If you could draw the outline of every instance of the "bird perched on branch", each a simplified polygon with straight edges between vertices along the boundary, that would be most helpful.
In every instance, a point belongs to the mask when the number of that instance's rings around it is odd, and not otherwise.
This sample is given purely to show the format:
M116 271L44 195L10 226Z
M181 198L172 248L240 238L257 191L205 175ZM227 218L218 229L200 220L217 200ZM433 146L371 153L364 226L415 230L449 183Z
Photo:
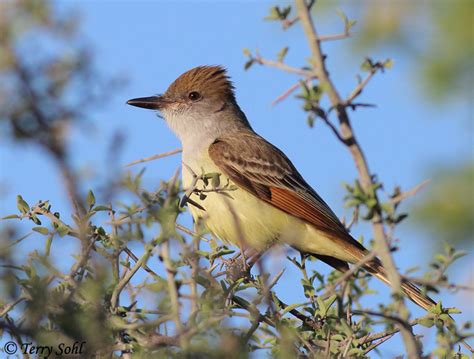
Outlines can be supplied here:
M172 83L164 94L156 96L137 98L127 101L130 105L159 111L182 143L183 183L185 189L195 185L190 195L190 210L195 220L201 219L213 234L225 241L241 247L262 251L276 243L288 244L302 252L311 254L333 267L344 272L349 269L348 263L354 264L364 259L370 253L363 245L356 241L325 202L304 179L284 153L253 131L252 127L236 101L233 84L222 66L200 66L184 73ZM235 187L234 191L206 191L205 196L198 196L205 188L199 186L196 180L199 174L216 174ZM403 280L401 285L404 293L415 303L426 310L437 303L421 292L411 281ZM386 271L379 259L374 258L362 266L369 272L390 286Z

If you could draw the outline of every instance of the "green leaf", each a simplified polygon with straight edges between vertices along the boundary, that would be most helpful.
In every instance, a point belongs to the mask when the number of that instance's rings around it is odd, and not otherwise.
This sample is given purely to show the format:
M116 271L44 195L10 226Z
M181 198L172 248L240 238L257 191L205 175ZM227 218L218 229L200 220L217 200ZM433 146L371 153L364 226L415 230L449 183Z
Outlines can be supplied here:
M32 230L39 233L46 235L49 233L49 232L48 228L44 227L33 227Z
M297 303L289 305L282 311L281 316L285 316L284 315L292 310L297 308L298 307L305 305L305 303Z
M47 238L45 250L45 255L48 256L50 255L50 251L53 239L53 235L51 235Z
M3 219L1 220L12 219L17 219L21 218L20 216L16 214L11 214L13 215L9 215L1 218Z
M279 62L283 62L286 55L287 55L289 48L290 47L285 47L281 49L277 56L277 61Z
M351 348L347 353L347 357L358 357L364 355L364 350L357 348Z
M218 188L220 185L220 173L215 173L211 178L211 186L214 188Z
M457 314L461 313L461 310L457 308L453 307L454 308L447 308L447 312L450 314Z
M369 59L366 59L361 65L360 67L362 71L367 72L372 71L373 67L373 65Z
M386 69L390 69L393 67L394 61L392 59L388 59L383 63L383 67Z
M87 195L86 202L90 209L95 205L96 201L94 193L93 194L92 190L89 190Z
M318 296L316 299L320 313L321 316L324 317L326 316L328 308L325 302L322 298Z
M418 321L419 324L427 328L431 328L434 324L434 320L431 318L420 318Z
M250 59L246 62L244 66L244 70L248 70L254 63L254 59L250 58L252 59Z
M466 255L468 253L465 251L460 250L462 251L456 251L452 256L452 261L456 260Z
M274 6L270 8L270 13L263 19L269 21L278 20L280 16L279 8L276 6Z
M23 199L21 195L17 195L17 207L20 211L21 213L25 214L29 212L30 210L30 208L27 202Z
M325 305L328 309L333 305L337 298L337 295L334 294L324 301Z
M63 237L69 233L69 229L68 227L63 225L59 225L57 229L56 230L59 236L62 237Z
M108 206L100 205L93 207L93 210L98 212L99 211L109 211L112 209Z
M39 219L35 214L31 214L30 217L31 220L37 225L41 225L41 221Z
M347 22L346 31L348 32L357 24L357 20L350 20Z
M287 18L291 11L291 5L279 10L280 20L285 20Z
M346 14L342 11L338 9L337 11L336 9L336 14L343 20L344 24L348 23L349 20L348 19Z

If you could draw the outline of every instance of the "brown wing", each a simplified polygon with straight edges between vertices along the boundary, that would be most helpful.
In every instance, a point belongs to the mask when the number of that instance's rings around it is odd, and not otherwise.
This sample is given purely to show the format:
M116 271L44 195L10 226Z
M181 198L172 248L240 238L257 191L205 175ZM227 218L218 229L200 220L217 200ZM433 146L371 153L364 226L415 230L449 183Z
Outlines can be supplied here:
M226 175L237 185L257 196L261 199L287 213L304 220L326 234L349 253L354 256L355 262L366 254L366 249L352 237L329 207L323 200L305 181L284 153L262 138L251 131L242 131L236 133L225 135L217 139L209 148L209 155L222 172Z
M229 134L217 139L209 148L209 154L211 158L224 174L228 176L234 183L285 212L306 221L325 233L339 246L354 257L355 261L362 259L367 253L366 249L351 236L329 207L322 199L304 180L290 161L282 152L262 138L254 133L249 131ZM413 302L426 309L435 304L433 300L424 294L412 282L404 280L401 285L405 293ZM363 267L371 273L386 283L391 285L379 260L375 258ZM321 260L343 272L349 270L346 262L330 256L315 255Z

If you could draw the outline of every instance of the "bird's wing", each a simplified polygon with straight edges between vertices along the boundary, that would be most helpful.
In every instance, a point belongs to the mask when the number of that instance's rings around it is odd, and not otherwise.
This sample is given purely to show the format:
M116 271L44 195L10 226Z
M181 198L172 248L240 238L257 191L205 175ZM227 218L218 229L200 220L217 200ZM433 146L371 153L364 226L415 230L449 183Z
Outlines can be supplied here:
M261 137L250 131L243 131L219 137L209 148L209 155L219 169L237 185L270 204L289 214L304 220L323 232L333 241L336 246L354 258L354 262L361 260L369 252L351 236L329 207L315 191L307 184L288 158L279 150ZM407 280L402 280L402 288L408 297L414 302L427 310L436 303L424 294L411 282ZM369 272L390 285L386 272L379 260L375 258L363 266ZM335 257L315 254L318 258L337 269L344 272L348 270L347 262Z
M285 212L306 221L325 234L347 253L354 257L355 261L361 259L367 252L365 248L351 236L337 217L324 201L305 181L285 154L261 137L251 131L243 131L229 134L219 137L208 149L210 157L220 170L237 185L268 203Z

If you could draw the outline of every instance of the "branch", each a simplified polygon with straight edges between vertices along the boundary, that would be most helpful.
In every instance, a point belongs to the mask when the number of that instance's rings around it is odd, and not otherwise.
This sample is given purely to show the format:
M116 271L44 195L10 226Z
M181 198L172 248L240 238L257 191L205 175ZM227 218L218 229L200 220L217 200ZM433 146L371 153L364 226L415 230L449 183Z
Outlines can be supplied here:
M334 292L337 287L353 276L353 274L363 267L366 264L372 260L376 257L376 252L372 250L368 255L364 256L361 260L356 263L347 271L333 283L328 287L324 294L319 295L323 299L329 298Z
M368 83L379 69L378 67L373 67L370 71L368 75L363 79L365 80L360 81L356 88L354 89L345 101L345 105L350 105L354 99L358 97L362 92Z
M166 240L162 245L161 258L162 256L165 267L167 275L168 290L170 298L172 315L178 332L182 332L183 328L179 312L179 296L178 289L176 285L175 276L175 270L172 264L169 253L169 240Z
M311 71L300 68L293 67L286 64L280 61L267 60L267 59L261 57L259 53L257 52L255 56L256 57L252 57L253 60L259 64L277 68L283 71L299 75L305 77L305 78L314 77L314 75Z
M390 334L382 338L378 341L373 343L368 347L365 349L364 354L366 354L368 353L377 347L382 344L386 341L393 337L394 334Z
M364 190L369 192L373 186L373 182L367 161L362 150L355 137L346 108L346 103L340 96L335 86L330 78L325 65L325 57L322 52L315 28L306 4L304 0L295 0L301 24L306 35L312 55L311 62L313 66L313 72L327 92L330 101L336 110L337 116L339 120L341 133L344 139L349 140L348 148L351 153L357 168L361 185ZM380 256L383 264L387 272L388 279L392 285L393 294L399 295L402 293L401 286L401 279L391 255L383 223L383 219L381 209L377 206L372 222L376 251ZM410 328L404 326L400 326L406 349L409 357L418 358L420 355L420 349ZM401 297L398 301L400 312L405 320L408 319L409 313ZM376 195L377 203L378 199Z
M320 35L317 39L321 42L328 41L332 41L345 39L350 37L351 35L351 33L347 31L337 34L325 35Z
M146 162L155 160L161 158L169 156L182 152L182 149L178 148L178 149L173 150L158 154L148 157L131 162L125 165L124 167L130 167L134 165Z
M401 193L391 199L392 204L397 204L401 202L406 199L415 195L432 181L428 179L422 182L416 186L409 190Z
M294 84L287 90L276 98L271 104L273 106L284 100L301 86L301 82L299 81ZM311 80L314 79L314 75L313 77L310 77L304 80L306 83L310 83Z
M118 307L120 294L125 287L140 268L145 265L151 254L154 248L154 246L151 242L147 249L146 247L145 252L139 260L135 264L132 269L130 269L117 285L114 290L111 297L111 304L113 311Z
M282 21L284 31L285 30L287 29L299 21L299 16L297 15L292 18L293 19L288 20L286 19ZM307 4L307 8L309 12L315 3L316 1L316 0L309 0L311 1Z
M27 297L22 295L23 296L21 296L12 302L4 305L0 310L0 318L6 315L17 305L23 301L28 299Z

